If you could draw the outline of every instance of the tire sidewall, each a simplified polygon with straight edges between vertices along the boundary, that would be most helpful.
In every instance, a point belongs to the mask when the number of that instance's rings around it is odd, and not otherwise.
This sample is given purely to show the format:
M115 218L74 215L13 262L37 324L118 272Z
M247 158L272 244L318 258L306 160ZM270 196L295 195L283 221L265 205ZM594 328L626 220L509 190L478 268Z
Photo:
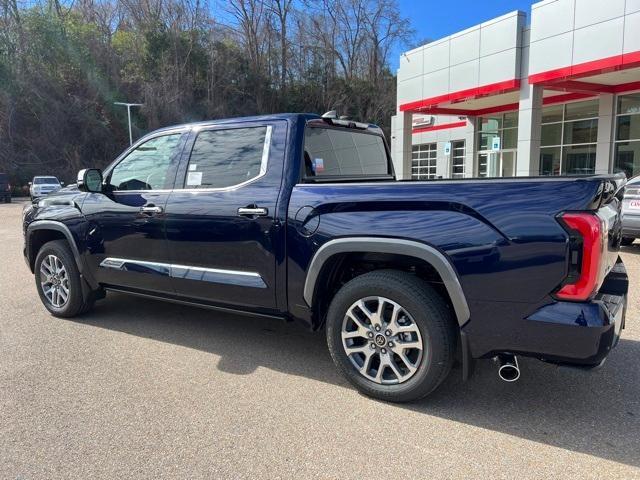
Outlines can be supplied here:
M59 240L46 243L39 251L34 264L34 276L38 293L43 304L47 310L55 316L62 317L70 317L76 315L80 310L83 303L82 290L80 280L80 275L74 258L65 241ZM69 297L67 302L61 307L56 307L50 303L44 294L40 280L41 280L40 266L42 262L48 255L54 255L60 259L64 266L68 276L69 282Z
M438 386L442 379L442 365L434 365L434 361L438 361L446 354L443 350L445 346L432 340L441 336L433 330L438 326L429 321L429 315L438 315L437 309L433 309L421 299L415 298L405 293L391 282L382 282L372 277L368 282L349 282L337 293L332 302L327 315L327 340L332 357L344 374L363 392L376 397L394 401L409 401L424 396ZM423 342L423 354L417 372L408 380L400 384L390 385L378 384L362 376L355 368L344 351L341 334L342 324L347 311L356 301L368 296L380 296L393 301L402 306L413 319L420 332ZM424 282L424 288L434 291Z

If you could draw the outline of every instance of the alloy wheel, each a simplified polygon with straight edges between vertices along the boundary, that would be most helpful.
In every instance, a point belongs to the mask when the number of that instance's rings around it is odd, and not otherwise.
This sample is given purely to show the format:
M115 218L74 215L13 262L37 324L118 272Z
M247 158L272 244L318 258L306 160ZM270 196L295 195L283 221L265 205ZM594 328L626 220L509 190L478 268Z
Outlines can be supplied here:
M399 384L407 381L415 374L424 354L425 348L419 328L411 316L400 304L384 297L370 296L361 299L352 304L345 314L341 330L342 344L347 357L359 373L367 379L379 384Z
M49 254L42 261L40 267L40 282L43 294L49 303L56 308L62 308L67 302L70 294L69 279L66 268L61 260L55 255Z

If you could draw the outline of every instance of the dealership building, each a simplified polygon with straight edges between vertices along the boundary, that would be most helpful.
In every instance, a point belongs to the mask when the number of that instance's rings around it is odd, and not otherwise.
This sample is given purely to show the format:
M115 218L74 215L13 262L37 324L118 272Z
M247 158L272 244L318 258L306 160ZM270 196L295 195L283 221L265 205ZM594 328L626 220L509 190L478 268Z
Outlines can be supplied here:
M532 5L530 22L524 12L515 11L401 54L397 79L397 114L392 118L391 147L398 178L415 179L545 175L569 175L623 171L629 176L640 174L640 0L546 0Z

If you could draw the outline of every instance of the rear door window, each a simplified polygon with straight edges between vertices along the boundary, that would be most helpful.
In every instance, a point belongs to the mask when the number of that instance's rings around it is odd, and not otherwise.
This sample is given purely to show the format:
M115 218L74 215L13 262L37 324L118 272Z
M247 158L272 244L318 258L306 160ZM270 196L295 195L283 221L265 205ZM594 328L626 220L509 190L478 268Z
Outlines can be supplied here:
M305 169L307 177L343 177L382 176L391 174L387 153L382 136L358 131L352 131L344 129L313 127L307 126L305 133Z
M260 177L265 173L268 159L271 131L271 126L205 130L198 133L193 146L183 187L189 189L216 188L225 188L239 185Z

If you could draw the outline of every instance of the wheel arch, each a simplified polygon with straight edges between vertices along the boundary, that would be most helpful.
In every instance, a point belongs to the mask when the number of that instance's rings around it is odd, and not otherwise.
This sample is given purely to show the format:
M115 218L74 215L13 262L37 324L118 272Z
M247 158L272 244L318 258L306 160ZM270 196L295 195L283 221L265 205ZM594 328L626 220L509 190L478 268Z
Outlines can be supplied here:
M67 241L74 257L78 269L81 274L83 273L83 263L77 245L71 232L67 226L60 222L48 220L36 220L27 227L26 238L26 252L29 265L32 272L34 271L35 258L42 245L52 240L63 239Z
M442 280L443 284L453 308L459 327L463 326L470 318L470 311L456 271L445 255L434 247L417 241L384 237L350 237L331 240L321 246L315 254L310 263L305 280L303 295L305 301L312 309L318 294L318 280L322 277L325 266L330 265L332 257L348 253L373 253L398 255L415 258L433 267Z

